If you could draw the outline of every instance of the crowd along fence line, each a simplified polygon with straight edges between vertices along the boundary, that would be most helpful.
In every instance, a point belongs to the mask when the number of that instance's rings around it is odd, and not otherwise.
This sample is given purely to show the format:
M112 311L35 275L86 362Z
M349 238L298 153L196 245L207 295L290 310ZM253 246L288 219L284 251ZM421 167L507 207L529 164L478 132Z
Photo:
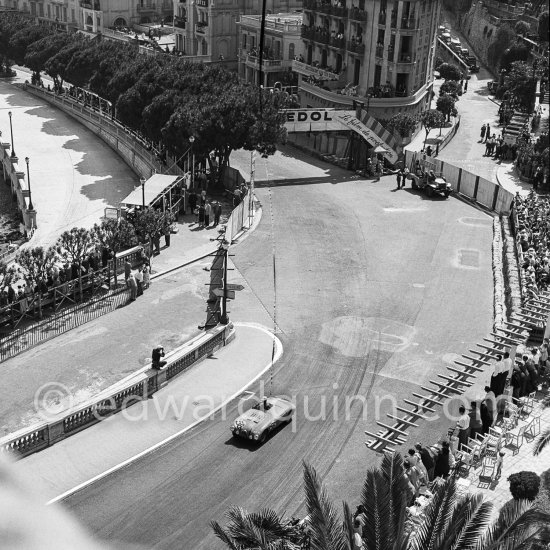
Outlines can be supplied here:
M48 416L45 421L0 438L0 453L7 453L24 457L44 449L75 434L84 429L140 401L147 399L177 375L214 353L223 346L227 345L236 335L232 324L218 326L194 338L176 350L167 354L165 358L167 363L161 370L154 370L148 365L121 382L105 390L94 398L52 417Z
M134 269L141 265L143 245L139 245L116 254L116 258L109 261L107 266L83 276L81 280L73 279L58 286L49 288L47 292L35 292L22 299L0 308L0 324L3 328L4 334L0 335L0 363L39 344L112 311L128 300L128 293L125 288L111 288L112 276L115 266L117 276L124 272L124 265L127 260ZM82 301L79 300L82 289Z
M455 192L500 215L509 215L511 211L514 197L514 195L499 185L466 170L444 161L430 157L424 158L423 153L410 151L406 151L406 165L413 174L415 170L415 164L418 159L425 170L432 170L437 174L442 174L451 184Z

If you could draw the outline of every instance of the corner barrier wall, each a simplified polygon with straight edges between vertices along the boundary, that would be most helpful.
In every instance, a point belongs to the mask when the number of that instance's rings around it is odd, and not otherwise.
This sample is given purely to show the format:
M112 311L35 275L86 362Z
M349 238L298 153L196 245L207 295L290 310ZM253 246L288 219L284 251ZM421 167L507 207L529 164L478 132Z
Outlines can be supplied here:
M233 340L235 333L233 325L229 324L216 327L196 337L165 357L167 364L160 370L154 370L147 366L125 380L107 389L91 400L43 422L4 437L0 439L0 453L16 454L25 457L53 445L106 418L140 401L147 399L180 373L211 355Z
M414 172L414 166L418 159L425 170L432 170L437 174L441 173L452 185L455 192L472 201L501 215L509 215L511 211L514 195L499 185L466 170L441 160L428 157L424 159L422 154L418 152L406 151L406 165L413 174Z

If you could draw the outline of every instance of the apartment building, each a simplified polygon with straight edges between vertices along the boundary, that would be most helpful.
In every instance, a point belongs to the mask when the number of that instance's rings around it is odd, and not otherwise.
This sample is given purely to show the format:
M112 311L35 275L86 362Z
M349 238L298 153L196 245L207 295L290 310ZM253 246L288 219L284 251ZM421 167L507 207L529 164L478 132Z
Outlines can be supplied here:
M416 113L425 109L429 101L433 83L433 66L440 9L440 0L304 0L304 23L302 34L306 52L304 62L295 61L292 69L300 74L300 93L302 106L348 108L355 100L363 102L371 115L379 119L388 119L398 112Z
M296 57L302 59L305 52L304 43L301 38L302 18L302 13L281 13L266 15L263 62L263 87L271 87L278 81L284 86L297 84L296 74L292 70L292 64ZM243 15L237 24L239 32L238 72L241 79L254 84L259 84L259 51L261 24L261 15Z
M237 69L239 42L237 23L242 15L261 14L262 0L188 0L182 1L174 0L174 23L176 34L176 49L183 52L187 55L200 57L205 61L224 61L227 67ZM266 13L290 12L301 7L301 0L267 0Z

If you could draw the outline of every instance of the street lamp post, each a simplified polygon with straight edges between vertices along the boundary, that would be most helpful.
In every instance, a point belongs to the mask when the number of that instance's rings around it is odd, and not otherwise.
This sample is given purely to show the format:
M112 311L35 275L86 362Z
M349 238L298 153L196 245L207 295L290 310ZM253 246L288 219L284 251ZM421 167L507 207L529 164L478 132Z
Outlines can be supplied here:
M12 112L10 111L8 112L10 123L11 143L11 157L16 157L16 155L14 149L13 131L12 126Z
M195 140L195 136L189 136L189 141L191 145L192 162L191 183L191 188L194 189L195 168L195 156L193 146Z
M144 177L140 178L140 182L142 190L142 206L144 210L145 208L145 183L146 181Z
M29 210L34 210L33 203L32 204L31 184L30 180L29 163L29 157L26 157L25 160L27 168L27 178L29 193Z
M223 286L222 309L220 319L220 323L226 325L229 323L229 318L227 312L227 277L228 263L229 253L228 255L229 247L229 243L224 240L221 245L221 247L224 251L224 257L223 280Z

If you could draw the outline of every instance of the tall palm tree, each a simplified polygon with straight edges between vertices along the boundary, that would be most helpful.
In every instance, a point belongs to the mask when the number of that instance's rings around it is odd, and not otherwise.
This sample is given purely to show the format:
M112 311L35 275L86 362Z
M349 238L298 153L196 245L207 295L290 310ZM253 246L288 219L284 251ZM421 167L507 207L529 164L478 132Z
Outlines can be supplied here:
M258 513L248 513L240 507L234 507L229 510L226 515L229 520L229 524L225 530L216 522L212 520L211 525L217 537L231 550L299 550L302 534L299 528L291 525L274 511L269 509L262 510Z
M550 443L550 428L546 428L540 435L536 441L534 446L533 455L537 456L541 453L546 446Z
M407 519L407 485L401 456L395 453L385 455L379 468L369 470L362 491L361 502L364 512L362 535L364 550L530 550L532 542L550 538L550 514L538 510L530 503L520 501L504 507L496 521L490 525L492 503L484 500L482 495L468 493L461 496L457 490L456 476L434 483L433 495L422 516L414 525ZM230 523L225 530L212 521L214 531L230 550L294 550L298 549L317 550L354 550L354 518L347 503L343 502L343 512L341 518L314 468L304 462L304 486L307 511L308 540L306 545L300 529L291 525L271 510L264 510L259 514L248 514L240 508L233 508L228 513Z

